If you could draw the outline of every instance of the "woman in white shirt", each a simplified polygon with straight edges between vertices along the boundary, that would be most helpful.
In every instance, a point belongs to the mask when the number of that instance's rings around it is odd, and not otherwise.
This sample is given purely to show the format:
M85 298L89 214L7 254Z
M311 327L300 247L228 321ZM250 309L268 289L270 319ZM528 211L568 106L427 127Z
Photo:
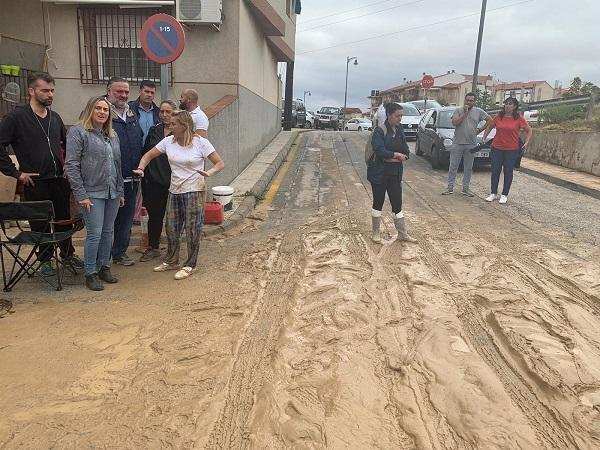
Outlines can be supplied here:
M164 262L153 270L158 272L179 269L174 276L177 280L186 278L195 272L204 215L203 207L206 188L205 178L220 172L224 167L224 163L210 142L206 139L194 134L193 119L188 111L175 111L172 116L172 135L165 138L143 156L137 169L132 172L139 176L143 176L145 168L150 161L162 154L166 154L171 168L171 179L168 196L165 228L168 242L168 249ZM179 267L180 239L184 226L186 231L187 251L187 260ZM205 170L205 159L211 160L213 166L210 170Z

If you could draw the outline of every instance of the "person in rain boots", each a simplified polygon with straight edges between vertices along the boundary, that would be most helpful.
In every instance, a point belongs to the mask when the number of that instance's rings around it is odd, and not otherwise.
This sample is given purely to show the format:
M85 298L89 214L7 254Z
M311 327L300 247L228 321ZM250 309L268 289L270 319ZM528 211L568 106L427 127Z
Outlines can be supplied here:
M390 201L394 215L394 223L398 233L397 239L402 241L415 242L417 241L408 234L402 207L402 189L403 161L409 159L410 152L402 129L401 122L403 114L402 106L396 103L388 103L386 107L386 119L384 125L385 131L379 127L372 134L372 146L375 156L368 164L367 171L367 178L371 184L373 196L372 213L372 239L376 242L381 242L380 230L382 210L386 192Z

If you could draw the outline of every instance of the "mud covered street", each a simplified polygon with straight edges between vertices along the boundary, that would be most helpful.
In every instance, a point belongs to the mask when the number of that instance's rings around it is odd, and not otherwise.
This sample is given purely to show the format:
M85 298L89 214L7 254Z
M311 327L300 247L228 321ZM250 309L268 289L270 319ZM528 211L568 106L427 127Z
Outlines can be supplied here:
M368 133L305 132L293 148L285 175L243 225L223 235L203 240L199 271L187 280L175 282L171 273L152 273L153 263L139 263L132 268L114 268L121 281L100 294L87 291L76 278L59 294L38 281L27 281L3 297L14 301L14 312L0 318L0 449L283 449L596 449L600 444L600 201L517 172L508 205L482 201L489 191L489 167L476 171L471 186L477 197L441 196L447 173L432 170L427 160L413 155L405 168L404 209L415 244L396 242L389 204L384 208L384 245L370 241L371 195L362 154Z

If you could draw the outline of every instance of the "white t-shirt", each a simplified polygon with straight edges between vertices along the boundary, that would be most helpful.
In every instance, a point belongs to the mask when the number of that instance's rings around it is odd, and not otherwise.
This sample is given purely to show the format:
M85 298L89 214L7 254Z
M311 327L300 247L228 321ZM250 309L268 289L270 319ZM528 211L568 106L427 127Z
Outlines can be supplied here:
M167 136L155 146L162 153L166 154L171 168L171 178L169 190L172 194L177 194L200 191L205 189L204 177L196 171L203 170L205 166L204 161L215 150L211 143L206 139L198 136L194 136L191 147L183 147L176 142L174 136Z
M209 120L207 116L199 106L197 108L190 112L194 123L194 131L199 130L197 129L204 130L208 130L209 124Z

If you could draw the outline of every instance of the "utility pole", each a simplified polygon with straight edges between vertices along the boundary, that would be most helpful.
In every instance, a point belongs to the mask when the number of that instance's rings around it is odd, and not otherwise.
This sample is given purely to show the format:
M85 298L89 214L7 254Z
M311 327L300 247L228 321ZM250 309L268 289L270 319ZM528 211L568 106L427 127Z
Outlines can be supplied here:
M478 38L473 76L472 91L475 95L477 91L477 82L479 66L482 40L484 27L485 17L486 12L487 0L482 0L482 7L481 11Z
M349 63L354 60L354 65L358 65L358 62L357 57L347 57L346 73L345 84L344 105L342 122L342 130L344 129L346 121L347 96L348 78L348 73Z
M305 102L306 95L307 93L310 97L311 96L311 92L309 91L304 91L303 100L303 104L305 108L306 106L306 100Z

